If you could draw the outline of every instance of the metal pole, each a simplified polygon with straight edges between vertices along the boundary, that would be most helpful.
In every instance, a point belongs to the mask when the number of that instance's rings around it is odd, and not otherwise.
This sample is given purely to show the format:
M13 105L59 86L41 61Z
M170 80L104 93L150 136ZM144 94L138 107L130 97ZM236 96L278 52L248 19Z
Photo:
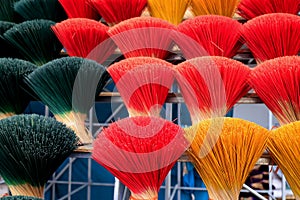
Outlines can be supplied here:
M256 191L251 188L245 184L243 184L243 187L249 191L257 197L262 200L269 200L267 199Z
M282 173L282 200L286 200L286 180L284 175Z
M165 180L165 200L169 200L169 199L171 195L171 172L169 172ZM172 105L171 103L167 103L166 106L166 119L172 121Z

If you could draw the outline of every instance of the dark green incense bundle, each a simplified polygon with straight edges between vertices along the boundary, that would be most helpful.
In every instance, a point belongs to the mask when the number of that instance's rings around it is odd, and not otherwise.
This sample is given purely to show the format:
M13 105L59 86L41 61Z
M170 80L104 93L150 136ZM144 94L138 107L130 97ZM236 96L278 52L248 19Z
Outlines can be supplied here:
M78 142L78 139L72 130L68 128L63 124L52 118L36 115L17 115L1 120L0 121L0 173L13 195L31 196L43 198L45 184L54 172L71 153L75 149Z
M28 21L18 24L14 26L4 33L3 37L11 44L17 49L18 49L25 59L32 62L37 65L42 65L58 57L62 48L62 46L59 41L51 30L51 26L55 24L55 22L48 20L40 19L38 20L34 20Z
M6 57L17 58L21 58L20 54L19 54L17 49L16 49L11 45L3 38L3 34L9 29L15 25L15 23L11 22L4 21L0 21L0 57Z
M27 84L35 93L43 103L49 106L50 111L54 114L56 119L64 123L69 127L73 129L80 139L81 143L92 143L92 135L87 131L84 123L88 112L92 106L95 100L95 95L98 95L108 80L108 74L103 66L94 61L82 58L74 57L65 57L50 62L42 66L26 77L25 81Z
M58 1L59 0L21 0L14 4L14 8L16 12L26 20L42 19L46 19L51 20L57 22L59 22L65 19L67 19L67 16L63 8Z
M1 95L0 102L0 119L2 119L13 115L22 113L27 106L30 100L30 96L22 89L24 86L23 80L24 76L30 74L36 67L35 65L27 61L16 59L4 58L0 58L0 97Z
M14 22L16 15L15 17L14 7L14 3L20 0L1 0L0 13L0 21L5 21Z

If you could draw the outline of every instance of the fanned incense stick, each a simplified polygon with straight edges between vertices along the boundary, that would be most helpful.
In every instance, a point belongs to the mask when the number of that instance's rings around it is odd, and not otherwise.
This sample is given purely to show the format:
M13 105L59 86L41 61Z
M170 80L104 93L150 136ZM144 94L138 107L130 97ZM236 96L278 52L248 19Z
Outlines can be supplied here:
M148 8L151 16L160 18L165 20L175 25L177 25L181 23L183 19L183 17L187 9L187 8L190 4L191 0L148 0Z
M116 47L114 43L109 37L107 33L109 28L103 24L97 21L89 19L83 18L71 18L56 24L51 27L57 37L63 45L67 52L69 56L76 56L91 59L96 61L101 64L115 51Z
M85 128L85 121L87 114L94 102L95 96L99 94L107 82L108 76L103 66L91 60L75 57L67 57L52 61L35 70L35 71L25 78L25 82L29 86L45 105L49 106L50 111L52 112L57 120L62 122L75 131L75 132L80 139L80 142L84 144L91 143L93 140L91 133Z
M113 26L125 20L141 16L142 13L144 9L147 4L147 0L90 0L91 5L95 8L98 12L110 26Z
M192 0L191 6L192 8L192 12L193 12L195 16L204 15L220 15L229 17L233 17L233 16L240 1L241 0Z
M168 173L174 165L176 161L189 145L184 138L184 132L179 126L160 118L150 117L134 117L120 120L112 124L100 133L94 143L92 158L107 169L131 190L131 200L157 200L159 189Z
M237 101L241 98L248 92L250 88L247 82L250 75L250 68L247 66L237 61L223 57L213 56L211 57L201 57L188 60L178 65L175 69L178 71L177 78L180 88L182 94L190 113L193 124L197 123L202 120L217 117L225 116L228 111L235 105Z
M163 59L167 57L168 53L171 49L173 39L171 33L175 30L175 26L163 20L158 18L148 17L139 17L135 18L129 19L118 24L110 29L108 33L112 39L117 45L126 58L143 56L154 57Z
M242 39L242 35L243 25L237 21L232 19L228 17L213 15L209 15L205 16L199 16L185 21L179 25L177 29L181 34L176 34L176 42L179 46L185 58L188 59L201 56L222 56L231 58L231 57L235 56L237 52L241 47L243 43Z
M107 69L115 83L117 88L121 95L128 110L130 116L159 116L162 107L165 101L169 91L175 78L174 73L176 72L172 69L173 65L163 60L155 58L145 57L138 57L134 58L130 58L119 62L112 65Z
M270 152L272 158L282 171L286 178L291 188L296 199L299 200L300 198L300 185L299 181L300 173L299 169L300 167L299 163L300 149L300 122L298 121L280 127L271 131L270 138L269 138L267 146Z
M299 0L266 0L262 1L258 0L241 0L241 1L238 7L238 14L245 18L246 19L251 19L264 14L275 13L288 13L292 14L297 15L300 10L300 4Z
M298 55L300 48L300 16L290 14L282 13L275 13L273 14L266 14L255 18L251 20L244 24L243 36L245 40L247 45L251 51L258 62L261 62L278 57Z
M187 151L195 167L205 184L209 194L209 199L220 200L228 199L233 200L238 200L240 191L249 173L253 168L256 162L264 151L269 134L268 130L254 123L235 118L215 118L213 119L204 120L197 124L185 129L187 139L191 142L191 146Z
M77 142L77 138L73 131L69 129L64 125L54 119L36 115L19 115L0 120L0 158L2 162L0 162L0 173L13 195L32 196L40 198L44 198L44 188L46 183L50 177L66 158L70 155L72 151L76 149Z
M287 56L266 61L255 68L252 71L249 81L250 84L254 89L258 95L275 116L279 120L280 124L287 124L296 121L300 120L300 56Z

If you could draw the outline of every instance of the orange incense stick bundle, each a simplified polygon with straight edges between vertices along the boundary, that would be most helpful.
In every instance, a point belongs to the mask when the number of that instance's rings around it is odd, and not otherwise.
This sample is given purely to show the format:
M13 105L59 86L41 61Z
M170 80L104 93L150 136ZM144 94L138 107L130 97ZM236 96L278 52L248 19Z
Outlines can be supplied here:
M175 72L172 64L160 59L147 57L138 57L134 58L130 58L119 62L112 65L107 69L112 78L116 84L116 86L121 95L124 102L128 110L130 116L159 116L162 106L163 105L174 80L175 76L174 77Z
M208 15L206 16L201 16L190 19L185 21L179 25L177 29L181 34L176 33L176 42L179 46L183 53L185 58L189 59L201 56L222 56L231 58L235 55L242 45L243 43L241 38L242 34L242 29L243 25L229 17L213 15Z
M136 18L129 19L118 24L110 29L108 33L119 48L126 58L142 56L155 57L163 59L168 55L168 52L172 46L172 36L171 32L175 30L175 26L163 20L158 18L148 17L140 17Z
M92 158L97 162L103 166L115 176L131 190L131 200L157 200L159 189L168 173L174 165L177 160L183 153L186 149L188 145L187 141L184 137L184 132L179 126L160 118L140 116L140 117L127 118L113 123L102 131L95 140L92 154Z
M300 120L300 56L287 56L266 61L255 68L252 71L249 81L250 84L254 89L258 95L266 105L270 109L281 124L287 124L296 121Z
M248 175L263 152L265 148L269 134L268 130L254 123L245 120L234 118L215 118L202 121L199 123L185 129L186 137L191 143L191 145L187 152L199 174L207 187L210 199L217 200L238 200L240 191Z
M298 121L283 126L279 128L272 131L269 138L267 146L270 152L272 158L282 171L286 178L292 190L296 200L300 200L300 181L299 183L300 172L299 168L300 168L299 162L300 152L300 122Z
M115 51L116 47L114 43L109 37L107 33L109 28L103 24L94 20L83 18L71 18L56 24L52 28L53 31L62 44L66 49L68 55L92 59L102 63Z
M151 16L160 18L170 22L171 23L175 25L177 25L181 23L183 19L185 13L187 9L190 4L191 0L148 0L148 8Z
M147 0L90 0L90 3L98 12L110 26L116 25L117 24L125 20L132 18L141 16L142 13L144 9L147 4Z
M188 60L178 65L175 69L178 71L177 78L183 97L190 113L193 124L197 123L202 120L214 117L220 117L225 116L228 111L232 108L237 101L247 93L250 88L247 82L250 72L250 68L243 64L237 61L223 57L211 56L213 57L201 57Z
M272 14L266 14L255 18L251 20L244 24L243 36L246 41L246 43L249 48L258 62L262 62L266 60L272 59L277 57L297 55L300 49L300 17L295 15L284 13L274 13Z
M240 1L241 0L192 0L191 6L192 8L192 12L193 12L195 16L202 15L220 15L229 17L233 17L233 16Z

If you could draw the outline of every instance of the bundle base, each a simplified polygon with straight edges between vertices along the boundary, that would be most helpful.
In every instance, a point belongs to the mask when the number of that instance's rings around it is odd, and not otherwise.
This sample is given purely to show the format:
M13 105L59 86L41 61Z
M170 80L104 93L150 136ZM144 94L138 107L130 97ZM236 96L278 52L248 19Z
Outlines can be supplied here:
M14 185L8 185L9 189L11 192L13 196L30 196L37 197L43 199L44 197L44 186L33 186L29 184L25 183L26 184Z
M68 127L70 128L75 132L79 139L79 141L81 145L90 144L93 142L93 138L92 135L87 129L85 125L85 120L87 117L87 115L82 113L71 111L71 112L58 115L55 115L56 120L63 123Z
M129 200L158 200L158 196L157 192L149 190L148 191L140 194L138 194L131 192L131 196L130 196Z
M0 120L3 119L10 117L16 114L14 113L8 112L10 113L0 113Z
M239 198L239 192L235 193L231 191L227 191L224 189L209 189L208 187L209 199L212 200L238 200ZM237 191L239 191L238 189Z

